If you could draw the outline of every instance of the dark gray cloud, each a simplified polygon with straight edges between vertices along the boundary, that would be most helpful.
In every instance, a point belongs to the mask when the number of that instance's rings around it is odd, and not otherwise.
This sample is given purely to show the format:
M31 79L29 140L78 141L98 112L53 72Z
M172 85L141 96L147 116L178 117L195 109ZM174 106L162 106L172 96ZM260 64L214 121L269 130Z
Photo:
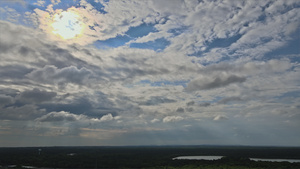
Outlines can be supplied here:
M0 95L0 107L3 106L10 104L14 103L13 102L13 97L1 94Z
M187 106L191 106L195 104L195 102L193 101L188 102L186 104Z
M20 79L24 78L24 76L28 73L32 71L32 68L28 68L23 65L15 64L14 65L10 65L0 66L0 77L2 80L5 79Z
M185 110L188 112L193 112L194 110L194 108L192 107L187 107Z
M217 102L220 104L226 104L230 102L241 101L243 101L243 99L239 97L233 96L232 97L228 97L224 98Z
M71 53L78 52L82 55L80 56L84 56L88 55L94 57L89 50L81 47L81 48L75 45L72 45L67 48L62 48L55 44L50 44L46 43L42 45L45 46L45 50L43 50L41 54L46 60L46 62L43 62L37 63L39 66L54 65L58 68L61 69L66 67L75 66L78 68L86 67L89 66L89 68L98 69L100 67L96 67L89 64L85 61L79 58L77 58ZM102 59L98 56L97 55L97 59L101 60Z
M129 64L119 63L120 64L124 65L127 67L111 68L106 69L109 71L107 75L108 76L109 76L111 80L124 81L128 81L138 77L142 77L152 75L162 75L166 74L170 72L168 69L164 68L155 68L149 65L144 65L144 67L141 66L135 67Z
M0 94L7 95L13 97L15 97L17 94L18 96L19 90L11 88L3 88L1 89L0 90Z
M98 118L104 115L109 114L116 116L120 110L121 109L115 108L115 107L114 103L109 100L106 96L105 94L98 92L98 94L95 94L91 99L90 97L92 96L78 96L71 100L69 98L67 102L63 100L62 99L62 103L56 102L46 103L42 103L38 104L39 108L44 109L48 112L61 112L61 111L65 112L69 112L73 114L78 115L83 114L89 117ZM98 100L95 104L94 100Z
M202 107L207 107L211 105L211 103L205 102L204 103L200 103L199 106Z
M165 98L167 97L161 96L151 96L149 100L143 102L139 102L139 105L144 105L148 106L161 104L166 103L172 103L176 102L176 100Z
M67 67L60 69L53 65L48 65L44 67L45 68L35 70L31 72L27 75L29 78L42 83L48 83L52 84L59 83L57 84L71 83L80 84L87 83L88 78L92 75L91 71L85 68L78 69L77 67L73 66Z
M184 108L180 107L178 108L177 108L176 112L180 113L184 113L185 112Z
M20 121L28 120L32 120L45 114L45 110L44 109L40 109L36 106L31 104L25 104L27 105L19 106L11 106L0 109L0 119L5 120L22 120Z
M39 103L52 100L57 94L54 92L50 92L41 90L37 88L33 88L35 89L25 91L23 92L17 97L19 102L26 103Z
M217 75L213 77L203 77L193 80L190 82L188 84L186 88L187 91L206 90L211 89L228 86L229 84L236 83L241 83L246 81L246 77L239 76L235 75L223 75L225 76L219 75Z

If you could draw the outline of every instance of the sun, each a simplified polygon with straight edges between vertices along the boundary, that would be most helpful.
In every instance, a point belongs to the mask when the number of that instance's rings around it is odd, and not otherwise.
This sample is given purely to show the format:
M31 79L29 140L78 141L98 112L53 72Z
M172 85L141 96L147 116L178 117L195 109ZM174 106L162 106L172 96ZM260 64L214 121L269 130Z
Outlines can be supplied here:
M52 33L62 38L63 39L73 39L80 36L82 34L84 26L83 22L81 20L80 16L76 13L72 11L64 11L60 13L56 13L53 17L53 22L51 25L53 29Z

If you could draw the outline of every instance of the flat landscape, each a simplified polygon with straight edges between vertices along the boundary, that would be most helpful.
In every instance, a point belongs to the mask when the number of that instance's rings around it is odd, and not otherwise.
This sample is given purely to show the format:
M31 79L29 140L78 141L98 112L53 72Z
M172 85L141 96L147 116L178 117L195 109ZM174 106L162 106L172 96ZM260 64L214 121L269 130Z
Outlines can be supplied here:
M300 162L278 162L258 161L250 160L250 158L273 159L300 159L300 147L263 147L241 146L125 146L103 147L34 147L12 148L0 148L0 164L2 168L261 168L300 168ZM224 156L220 159L214 160L174 160L173 158L179 157L182 156Z
M300 0L0 0L0 169L134 169L138 168L151 169L300 169Z

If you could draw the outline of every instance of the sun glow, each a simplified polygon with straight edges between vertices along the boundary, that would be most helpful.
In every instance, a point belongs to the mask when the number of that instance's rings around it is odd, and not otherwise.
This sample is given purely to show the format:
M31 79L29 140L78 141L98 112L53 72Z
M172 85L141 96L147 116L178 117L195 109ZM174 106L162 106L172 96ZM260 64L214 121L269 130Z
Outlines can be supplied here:
M83 22L81 20L80 16L76 13L72 11L63 11L63 12L55 14L53 17L53 22L51 25L53 29L54 30L52 32L56 35L64 39L72 39L78 37L82 34L84 26Z

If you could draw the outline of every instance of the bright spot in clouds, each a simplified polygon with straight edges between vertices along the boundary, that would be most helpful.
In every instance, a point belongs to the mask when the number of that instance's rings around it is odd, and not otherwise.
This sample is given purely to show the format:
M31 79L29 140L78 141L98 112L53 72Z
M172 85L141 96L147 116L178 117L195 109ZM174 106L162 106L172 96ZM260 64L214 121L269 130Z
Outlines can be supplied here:
M57 35L64 39L72 39L77 37L81 35L84 27L82 22L80 21L80 17L77 13L68 11L64 11L60 13L56 13L53 17L53 22L51 25L53 29L53 31L52 32Z

